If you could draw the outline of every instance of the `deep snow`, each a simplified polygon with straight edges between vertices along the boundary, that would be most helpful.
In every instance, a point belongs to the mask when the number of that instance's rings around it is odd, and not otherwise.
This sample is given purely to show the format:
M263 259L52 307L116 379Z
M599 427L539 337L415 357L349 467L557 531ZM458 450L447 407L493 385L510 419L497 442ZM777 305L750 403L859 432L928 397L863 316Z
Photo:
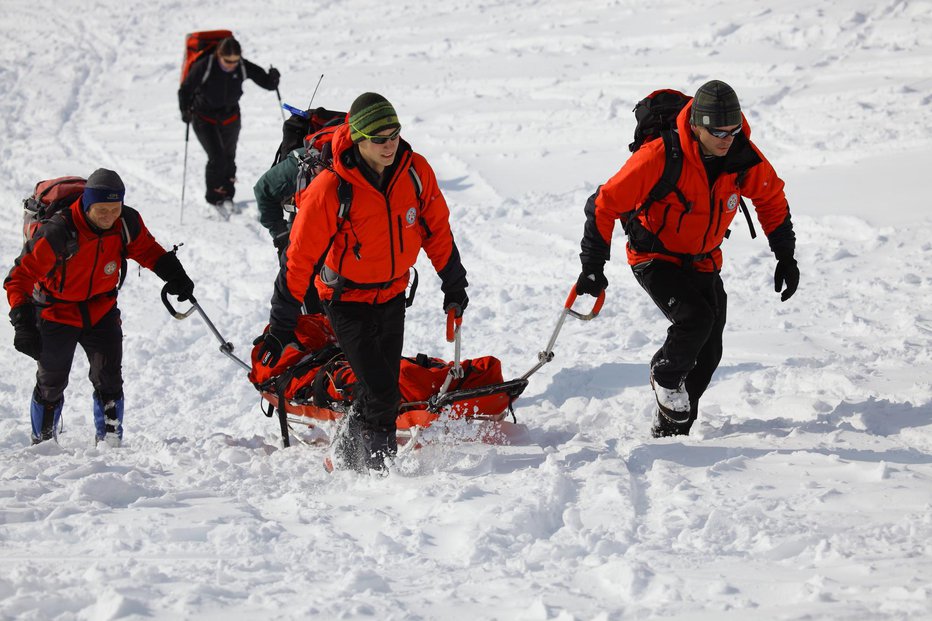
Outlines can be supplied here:
M909 0L763 3L730 1L471 0L426 4L360 0L311 3L225 1L132 3L4 0L0 29L0 197L8 217L0 232L0 251L9 267L20 249L20 202L38 179L110 167L122 173L134 204L163 245L177 243L205 310L242 357L266 322L276 255L254 209L219 223L202 203L204 154L191 137L183 225L179 223L184 137L175 95L185 32L226 26L238 33L247 59L282 70L282 99L302 107L323 72L315 105L344 109L363 90L381 91L398 107L407 139L432 162L452 209L454 230L472 283L464 327L464 356L496 355L511 378L529 369L550 336L566 293L576 277L585 198L626 160L634 102L655 88L673 86L691 92L707 79L720 78L737 88L757 142L785 180L796 227L802 284L785 304L772 290L773 259L764 239L750 240L740 217L725 248L729 315L724 357L689 438L652 440L647 362L664 337L665 322L619 260L610 263L607 307L594 322L568 321L547 364L515 405L528 441L508 448L448 441L414 453L386 480L323 472L320 447L281 449L276 424L260 414L257 394L198 317L176 322L161 308L158 278L134 268L120 297L125 333L126 442L121 450L94 449L86 359L76 355L60 444L29 445L28 401L36 367L12 349L12 327L0 321L0 579L0 619L281 619L336 618L455 619L919 619L931 616L932 362L932 218L928 216L932 146L932 3ZM247 84L238 159L240 200L269 164L281 134L276 95ZM452 357L443 335L439 283L424 260L417 303L409 312L406 352Z

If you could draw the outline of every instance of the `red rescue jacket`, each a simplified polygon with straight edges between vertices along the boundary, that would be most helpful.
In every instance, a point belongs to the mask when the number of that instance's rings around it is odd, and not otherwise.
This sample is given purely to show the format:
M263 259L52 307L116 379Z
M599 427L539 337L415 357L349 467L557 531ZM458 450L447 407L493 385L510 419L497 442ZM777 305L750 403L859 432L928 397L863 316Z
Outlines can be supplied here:
M789 210L784 192L784 183L764 156L750 140L750 126L745 118L743 122L743 135L737 136L727 156L724 169L710 188L697 139L693 136L689 123L691 101L677 116L677 130L684 158L682 171L677 186L687 199L688 207L673 193L655 202L636 216L638 223L659 239L665 249L673 253L692 255L708 255L692 264L695 269L706 272L720 270L722 265L721 244L730 224L738 211L741 197L751 198L761 227L768 236L789 218ZM624 219L642 205L663 172L665 160L663 141L658 139L645 144L629 158L620 170L600 188L595 198L593 210L587 207L587 225L583 245L583 263L590 253L607 260L616 219ZM630 241L627 246L628 264L635 265L651 259L658 259L681 264L681 260L671 255L633 248Z
M124 245L124 226L129 240L125 246L127 256L150 270L166 251L156 241L146 227L137 211L130 207L123 206L121 217L110 229L102 232L88 222L79 197L68 209L68 213L57 216L41 227L34 238L27 243L4 282L11 309L26 303L35 303L44 319L78 327L92 327L115 305Z
M348 125L342 125L333 135L333 170L324 170L296 197L297 213L291 232L285 274L288 292L297 300L303 299L317 263L326 251L322 272L338 275L354 283L365 285L383 284L381 288L355 288L348 283L340 294L340 301L382 303L405 291L410 271L423 247L438 273L449 269L452 261L462 271L449 223L449 210L438 186L434 172L425 159L402 140L399 146L393 173L384 193L367 180L356 165ZM340 177L352 186L352 202L347 219L338 218L339 204L338 186ZM334 289L318 274L315 283L321 299L333 299ZM412 180L408 169L415 171L420 187Z

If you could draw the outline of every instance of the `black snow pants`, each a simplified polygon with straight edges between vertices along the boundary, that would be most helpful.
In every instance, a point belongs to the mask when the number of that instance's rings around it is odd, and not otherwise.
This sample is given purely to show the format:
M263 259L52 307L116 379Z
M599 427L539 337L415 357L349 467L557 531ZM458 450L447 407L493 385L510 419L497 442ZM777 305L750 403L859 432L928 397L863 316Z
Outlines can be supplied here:
M196 114L192 123L194 131L208 158L205 172L206 188L205 198L208 203L214 204L227 200L232 200L235 194L235 186L236 166L235 161L238 139L241 128L239 113L222 121Z
M89 378L97 393L109 399L122 398L122 328L119 309L115 306L91 328L82 328L51 321L40 319L39 328L42 341L42 349L38 363L36 396L46 403L56 403L61 400L68 383L76 347L80 343L89 361Z
M404 339L405 295L401 294L387 302L380 304L322 301L324 309L346 358L358 379L354 392L354 407L362 420L363 429L394 433L398 409L401 399L399 384L400 362Z
M719 272L702 272L682 268L668 261L652 260L632 267L636 279L671 323L664 343L651 360L651 371L656 381L663 386L674 389L684 377L693 413L697 410L698 401L708 386L722 356L722 338L726 320L727 298Z

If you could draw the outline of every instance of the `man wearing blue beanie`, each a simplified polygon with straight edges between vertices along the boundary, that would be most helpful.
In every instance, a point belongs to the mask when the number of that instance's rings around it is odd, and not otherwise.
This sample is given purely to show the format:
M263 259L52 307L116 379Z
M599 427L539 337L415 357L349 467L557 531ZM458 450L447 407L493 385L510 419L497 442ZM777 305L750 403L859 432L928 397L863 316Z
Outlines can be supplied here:
M98 169L89 176L82 194L42 224L24 247L4 283L11 309L10 318L15 330L14 347L38 361L37 379L31 402L32 440L34 444L57 437L60 426L63 398L77 345L81 345L90 361L89 377L94 387L93 409L96 442L104 441L111 446L120 446L123 434L122 328L117 298L128 258L153 271L166 282L166 291L184 300L192 299L194 285L173 252L168 252L153 238L136 210L124 204L125 187L119 175L112 170Z

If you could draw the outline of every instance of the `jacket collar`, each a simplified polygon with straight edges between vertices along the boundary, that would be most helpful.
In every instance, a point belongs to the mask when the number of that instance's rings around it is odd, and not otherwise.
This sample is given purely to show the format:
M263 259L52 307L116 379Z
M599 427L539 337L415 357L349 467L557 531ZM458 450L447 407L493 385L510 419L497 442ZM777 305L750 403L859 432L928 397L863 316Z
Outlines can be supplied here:
M366 175L362 169L366 165L360 162L361 158L355 145L350 138L350 129L348 123L339 127L334 134L332 141L334 172L347 181L355 185L361 185L373 187L380 191L384 191ZM398 177L402 173L409 167L412 150L409 144L403 139L399 139L399 144L394 163L386 169L387 174L381 187L390 188ZM370 174L374 176L374 171L369 170Z

